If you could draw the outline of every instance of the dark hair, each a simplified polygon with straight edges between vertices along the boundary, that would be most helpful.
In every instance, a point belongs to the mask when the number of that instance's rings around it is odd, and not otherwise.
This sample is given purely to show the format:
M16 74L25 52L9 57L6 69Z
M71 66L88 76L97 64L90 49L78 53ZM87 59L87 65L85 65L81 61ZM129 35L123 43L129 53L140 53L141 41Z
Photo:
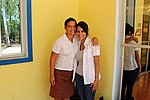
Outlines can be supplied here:
M125 35L135 34L134 33L134 26L133 28L130 24L126 23Z
M81 21L77 24L77 28L79 26L83 29L86 34L86 35L90 35L88 33L89 29L87 23L83 21Z
M76 20L75 19L70 17L71 18L66 19L64 23L65 27L66 27L68 22L73 21L77 24Z

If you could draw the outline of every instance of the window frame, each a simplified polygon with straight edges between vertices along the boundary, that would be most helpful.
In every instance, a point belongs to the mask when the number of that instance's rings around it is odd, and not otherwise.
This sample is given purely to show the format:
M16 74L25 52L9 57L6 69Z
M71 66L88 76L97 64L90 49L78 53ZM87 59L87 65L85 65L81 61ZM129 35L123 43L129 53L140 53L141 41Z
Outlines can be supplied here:
M9 55L5 57L3 58L5 59L0 59L0 65L14 64L18 63L29 62L33 61L32 48L32 12L31 1L33 0L27 0L24 2L24 0L23 1L21 0L19 1L23 3L25 3L25 8L21 7L23 8L25 12L26 17L25 21L23 18L23 20L21 19L19 20L23 21L23 25L19 26L21 27L21 35L23 34L22 32L26 31L25 35L24 35L20 38L23 38L22 45L23 54L18 55L17 53L15 57L13 54L13 57L9 57ZM22 9L21 12L22 14ZM25 36L26 38L23 37Z

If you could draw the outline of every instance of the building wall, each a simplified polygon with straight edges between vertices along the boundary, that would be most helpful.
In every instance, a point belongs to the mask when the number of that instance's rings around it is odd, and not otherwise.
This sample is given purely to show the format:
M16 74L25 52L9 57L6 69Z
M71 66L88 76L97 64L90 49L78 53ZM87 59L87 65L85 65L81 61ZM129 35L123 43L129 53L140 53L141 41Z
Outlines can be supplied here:
M136 4L135 7L136 5L135 12L135 28L134 26L135 30L140 29L142 29L143 19L143 12L144 4L144 0L136 0ZM137 36L140 44L142 43L142 34L141 32L141 36ZM139 26L139 24L140 24L140 25Z
M45 1L39 0L32 0L32 20L33 26L32 24L33 34L33 62L18 64L0 66L0 100L52 100L52 98L48 96L49 94L49 58L51 50L51 47L54 41L55 40L64 33L64 28L63 24L65 19L69 17L75 17L78 21L83 19L89 24L90 30L90 36L96 36L99 40L101 46L100 69L101 74L102 78L99 83L99 85L96 96L96 100L101 96L104 96L104 99L111 100L112 96L112 89L114 61L114 53L115 19L115 0L108 0L110 1L102 0L93 0L95 1L87 0L43 0Z
M93 0L95 1L89 0L79 0L79 19L82 20L86 21L89 25L89 30L90 30L89 34L92 36L96 36L99 39L101 47L100 66L100 70L102 78L101 79L99 83L99 86L97 91L96 98L95 100L99 100L97 99L101 96L104 96L104 99L107 100L111 100L112 88L113 77L114 59L114 51L115 33L115 21L116 23L115 16L115 0Z
M53 43L55 39L64 33L64 28L63 24L65 19L70 16L72 16L78 19L79 13L79 4L78 0L32 0L32 25L33 33L33 62L27 63L8 65L4 66L0 66L0 100L51 100L53 99L48 96L49 94L49 58L51 50L52 43Z

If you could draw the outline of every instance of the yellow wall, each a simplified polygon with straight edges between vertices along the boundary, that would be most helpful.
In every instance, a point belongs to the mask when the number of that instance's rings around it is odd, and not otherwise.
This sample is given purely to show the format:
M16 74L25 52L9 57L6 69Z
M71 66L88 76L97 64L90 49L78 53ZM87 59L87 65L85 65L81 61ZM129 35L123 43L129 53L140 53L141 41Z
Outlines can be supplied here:
M48 96L49 88L49 57L51 49L52 44L56 38L63 34L64 32L64 28L63 24L65 19L70 16L72 16L78 19L79 9L78 4L79 6L78 0L32 0L32 16L33 28L32 26L33 32L33 62L29 63L20 64L16 64L4 66L0 66L0 100L53 100Z
M89 25L90 29L90 35L98 37L101 45L101 49L100 68L102 76L96 96L96 100L98 100L98 97L103 96L105 100L111 100L113 76L114 55L115 23L115 0L93 0L95 1L89 0L49 0L32 0L32 4L33 32L33 62L28 63L0 66L0 100L53 100L48 96L49 88L49 57L51 49L52 44L56 38L63 34L64 30L63 27L64 20L70 16L72 16L78 20L84 19Z
M81 20L85 20L89 25L90 31L89 33L90 35L98 37L98 38L100 42L101 48L100 67L100 71L102 75L102 79L100 81L98 90L96 95L96 99L94 100L98 100L98 97L103 96L105 100L111 100L113 76L114 55L114 51L115 29L115 0L92 0L79 0L79 19Z
M144 0L136 0L136 4L135 13L135 28L134 26L135 30L140 29L142 30L143 18L143 12ZM138 43L141 44L142 42L142 32L141 30L141 35L140 36L136 36L138 39ZM141 58L141 50L140 48L139 55ZM141 26L137 25L140 23Z
M140 29L142 29L143 19L143 12L144 0L136 0L136 4L135 13L135 30ZM141 44L142 40L142 34L141 32L141 36L137 36L140 44ZM139 23L141 23L141 26L138 26Z

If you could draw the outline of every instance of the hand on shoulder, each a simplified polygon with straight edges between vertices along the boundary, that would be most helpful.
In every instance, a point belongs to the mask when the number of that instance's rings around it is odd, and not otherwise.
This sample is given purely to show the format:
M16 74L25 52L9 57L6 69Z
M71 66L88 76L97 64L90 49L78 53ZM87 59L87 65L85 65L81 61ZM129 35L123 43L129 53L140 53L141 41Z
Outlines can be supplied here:
M98 46L99 45L99 41L98 41L97 37L92 37L91 40L93 46Z

